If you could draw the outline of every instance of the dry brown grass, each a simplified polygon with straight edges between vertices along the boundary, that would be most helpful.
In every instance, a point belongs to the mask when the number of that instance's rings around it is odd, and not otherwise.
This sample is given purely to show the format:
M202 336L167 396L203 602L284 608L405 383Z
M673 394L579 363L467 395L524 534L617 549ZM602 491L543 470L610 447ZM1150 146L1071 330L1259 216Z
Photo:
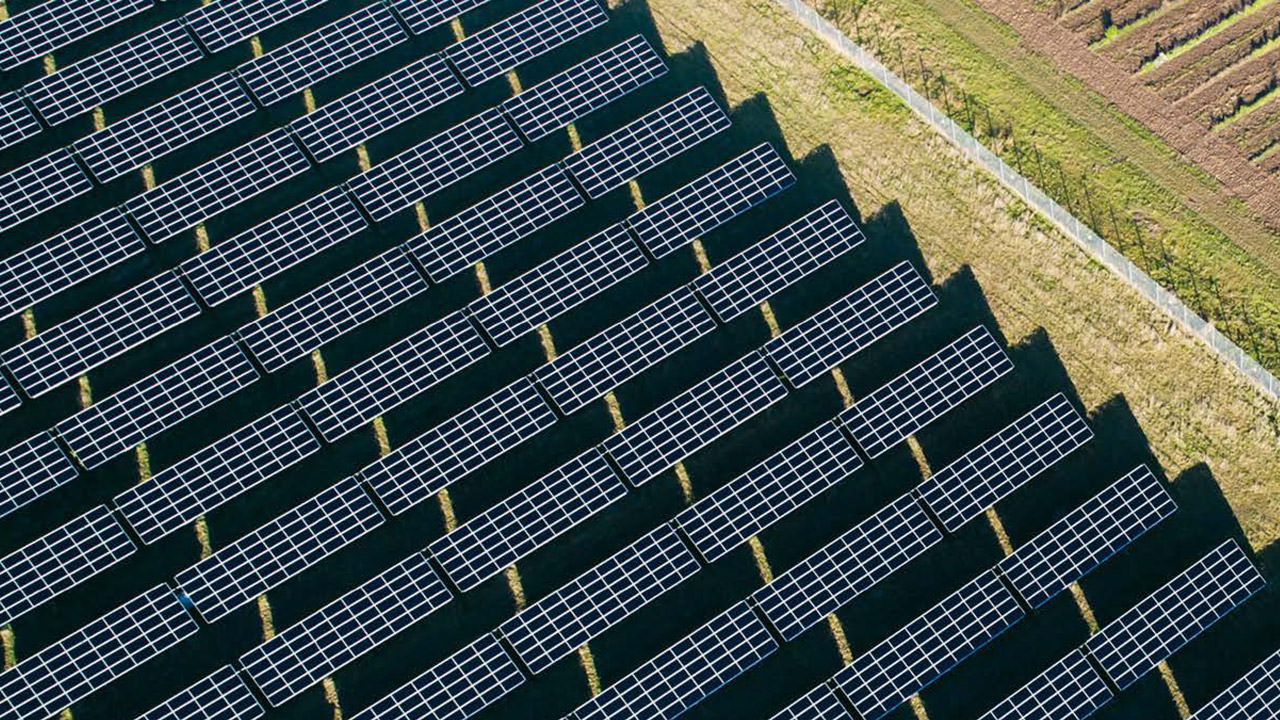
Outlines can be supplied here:
M801 158L822 143L830 145L863 216L898 200L935 277L942 279L968 264L982 286L1005 335L1014 343L1042 326L1047 331L1084 402L1093 408L1120 394L1126 398L1170 477L1200 462L1208 463L1255 548L1280 538L1280 409L1066 238L1049 229L983 171L968 162L945 141L768 0L648 0L669 51L704 42L730 101L736 104L757 93L766 93L792 153Z

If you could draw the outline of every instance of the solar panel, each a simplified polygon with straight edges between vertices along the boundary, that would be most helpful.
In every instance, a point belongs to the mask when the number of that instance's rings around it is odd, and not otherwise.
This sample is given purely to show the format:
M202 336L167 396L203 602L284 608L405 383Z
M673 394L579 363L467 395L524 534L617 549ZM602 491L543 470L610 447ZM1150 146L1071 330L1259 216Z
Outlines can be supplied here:
M202 55L197 44L179 20L172 20L140 33L129 39L26 84L22 91L40 115L51 125L56 125L199 60Z
M1012 369L1012 363L985 327L978 326L913 367L856 402L839 416L860 446L873 458L883 454L896 444L952 409Z
M1191 716L1191 720L1245 720L1280 715L1280 650L1258 665Z
M653 658L576 709L573 716L579 720L600 720L618 717L675 718L741 674L777 649L777 644L744 600L731 607Z
M851 357L934 306L938 302L929 286L909 263L903 262L840 299L768 342L765 351L795 385L800 386L823 374L842 361ZM759 296L743 295L741 303L709 295L713 302L728 305L727 311L738 312ZM719 268L699 279L711 277Z
M77 41L140 12L152 5L151 0L50 0L9 17L0 27L0 69L8 70L24 62L38 58L56 49Z
M0 93L0 149L4 149L39 133L41 129L39 123L22 99L18 92Z
M0 675L0 716L26 718L49 717L156 656L197 631L196 625L173 593L164 585L159 585L118 607L55 643L28 657Z
M622 224L611 226L468 304L466 310L496 343L500 347L511 343L521 336L603 291L648 263Z
M235 431L143 482L116 496L114 504L145 544L149 544L283 470L319 449L318 443L297 411L285 405Z
M1099 565L1176 510L1176 505L1151 471L1144 465L1131 471L1115 483L1063 517L1033 539L997 564L1002 574L1030 607L1037 607Z
M201 43L211 52L218 52L265 29L278 24L309 9L323 4L327 0L219 0L186 13L184 19Z
M572 154L563 163L591 198L597 198L616 187L728 128L730 124L729 118L705 89L701 86L639 118Z
M1266 582L1246 555L1234 541L1228 540L1093 635L1085 642L1085 648L1111 680L1123 691L1153 667L1192 640L1264 586Z
M272 706L278 706L430 614L451 600L450 593L421 553L415 553L241 656L241 664Z
M306 170L309 165L304 155L285 128L267 133L135 197L124 204L126 209L151 241L160 242L197 223L256 195Z
M399 514L483 466L555 422L555 415L528 378L522 378L464 410L362 469L361 475L393 514Z
M389 0L389 4L404 20L413 34L422 34L439 25L459 16L472 9L486 4L490 0Z
M529 141L535 141L608 104L666 73L667 69L662 60L642 36L637 35L558 74L521 92L501 105Z
M373 4L239 66L235 72L253 95L264 105L271 105L343 70L407 40L407 35L400 28L391 12L379 4Z
M545 0L477 32L447 48L443 53L458 69L464 80L472 87L500 75L522 63L571 40L607 22L609 16L596 0Z
M341 152L394 127L462 93L463 86L439 55L431 55L406 66L329 103L293 122L291 126L307 150L320 161L331 159Z
M438 282L468 268L584 205L584 201L564 171L556 164L531 175L435 225L408 241L407 246L424 266L430 277Z
M537 369L532 375L564 413L572 413L583 407L606 391L637 375L713 329L715 323L690 289L686 287L677 289Z
M1114 697L1099 674L1087 661L1080 650L1073 651L981 716L980 720L1021 720L1025 718L1052 718L1056 720L1083 720Z
M842 607L942 539L942 535L910 494L905 494L860 523L754 593L752 599L785 640L791 640L829 614Z
M70 460L57 444L51 433L42 432L0 453L0 517L6 515L77 477L78 472Z
M627 224L654 256L662 257L730 220L793 184L796 179L784 162L768 143L764 143L713 170L661 199L647 205L627 219Z
M503 623L498 631L528 668L536 674L641 608L698 571L699 563L669 524L663 524Z
M315 424L324 438L331 442L414 396L487 354L488 350L479 334L460 312L455 312L415 332L299 397L298 403Z
M381 220L440 189L518 150L521 146L521 140L497 108L479 112L467 120L437 134L416 146L397 155L349 181L347 185L357 200L375 220Z
M837 201L832 200L813 210L696 279L693 286L703 295L721 320L728 321L813 272L835 258L862 243L865 237L847 212Z
M520 685L524 679L518 667L493 634L485 634L356 715L352 720L389 720L410 717L426 720L460 720L471 716Z
M994 570L988 570L859 657L836 674L833 680L851 701L859 716L867 720L877 720L945 673L1024 616L1012 594L1003 586Z
M149 437L212 405L256 380L258 373L232 338L223 337L58 423L54 429L84 467L91 469L136 446Z
M89 179L77 163L68 148L60 148L0 176L0 230L11 228L88 191L92 185Z
M426 290L428 284L401 248L392 248L258 319L241 327L237 333L266 370L271 373L310 351L397 306Z
M821 425L677 515L675 522L684 531L700 554L709 562L714 562L744 541L788 514L861 467L862 463L855 450L842 434L836 422L832 421Z
M243 680L233 667L228 665L188 687L137 718L135 720L256 720L264 715L262 707Z
M300 263L306 259L350 237L366 227L365 221L342 187L334 187L180 264L179 269L203 300L211 306L217 305L243 291Z
M854 720L830 688L826 684L817 686L807 693L794 701L781 711L771 717L770 720Z
M198 314L199 306L174 273L166 272L136 286L1 353L0 360L13 374L24 391L33 397L43 394L67 380L74 378Z
M119 209L113 208L7 258L0 262L0 318L17 313L102 271L143 250L146 246Z
M222 73L199 84L76 141L72 146L97 180L105 183L168 153L191 143L252 113L255 106L231 73Z
M356 477L352 476L317 494L176 575L174 580L206 622L212 623L259 595L293 577L382 524L382 516Z
M604 441L602 445L633 485L641 485L683 458L711 442L783 397L788 391L759 352L751 352L652 411Z
M427 549L458 588L466 591L575 526L625 494L625 487L598 450L592 449L567 462L503 501L431 543Z
M133 553L134 547L124 529L105 506L99 506L51 531L0 559L0 623L5 624L84 581Z
M1093 437L1093 433L1074 407L1059 393L1019 418L934 474L919 486L918 491L926 504L949 531L954 531L1036 476Z
M20 406L21 400L6 378L0 376L0 416Z

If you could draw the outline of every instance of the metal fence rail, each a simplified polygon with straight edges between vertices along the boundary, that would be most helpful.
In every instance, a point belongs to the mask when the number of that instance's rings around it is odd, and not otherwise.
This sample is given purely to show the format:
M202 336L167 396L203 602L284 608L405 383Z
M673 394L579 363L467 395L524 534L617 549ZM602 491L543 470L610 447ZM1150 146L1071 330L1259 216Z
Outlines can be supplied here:
M998 157L903 80L801 0L776 0L782 7L904 102L956 146L998 178L1002 183L1079 244L1097 260L1115 273L1184 328L1203 341L1227 363L1238 370L1273 399L1280 399L1280 381L1211 324L1199 316L1086 225Z

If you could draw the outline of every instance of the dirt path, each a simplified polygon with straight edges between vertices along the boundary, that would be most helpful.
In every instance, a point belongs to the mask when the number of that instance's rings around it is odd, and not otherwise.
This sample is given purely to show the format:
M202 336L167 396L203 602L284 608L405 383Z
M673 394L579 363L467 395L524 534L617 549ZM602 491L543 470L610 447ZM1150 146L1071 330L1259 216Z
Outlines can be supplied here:
M1042 95L1110 145L1134 165L1174 193L1273 272L1280 272L1280 241L1270 228L1280 228L1280 187L1226 140L1210 133L1202 123L1178 111L1131 76L1092 52L1076 35L1053 20L1052 15L1032 9L1021 0L974 0L978 7L949 0L921 0L959 32L1002 61ZM1088 88L1108 99L1122 112L1133 117L1224 185L1215 192L1174 159L1167 156L1082 92L1068 78L1043 72L1043 65L1029 50L1052 61L1057 67L1081 80ZM1021 44L998 31L984 10L1010 26L1020 37ZM1256 220L1231 205L1232 197L1241 200L1267 224Z

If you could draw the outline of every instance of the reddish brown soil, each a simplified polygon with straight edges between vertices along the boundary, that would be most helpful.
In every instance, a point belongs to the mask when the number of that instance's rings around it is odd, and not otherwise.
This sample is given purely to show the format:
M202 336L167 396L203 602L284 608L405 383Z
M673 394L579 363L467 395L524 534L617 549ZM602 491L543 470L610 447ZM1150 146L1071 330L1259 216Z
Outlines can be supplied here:
M1129 72L1137 72L1144 63L1198 35L1227 17L1242 9L1246 4L1245 0L1198 0L1182 7L1172 8L1102 47L1099 52Z
M1259 107L1235 120L1229 125L1220 128L1219 132L1222 136L1240 147L1249 157L1253 157L1265 151L1280 138L1280 98L1274 98L1265 102Z
M1280 48L1274 48L1266 53L1242 63L1219 75L1175 103L1176 107L1203 120L1215 124L1232 115L1241 107L1253 102L1274 88L1280 80Z
M1094 0L1063 16L1061 20L1062 24L1074 32L1080 33L1086 42L1092 43L1102 39L1110 25L1119 27L1123 27L1161 7L1164 0ZM1035 12L1033 8L1023 8Z
M1186 51L1146 73L1143 78L1146 83L1159 91L1162 96L1175 101L1199 91L1197 89L1273 38L1280 35L1280 3L1273 3Z

